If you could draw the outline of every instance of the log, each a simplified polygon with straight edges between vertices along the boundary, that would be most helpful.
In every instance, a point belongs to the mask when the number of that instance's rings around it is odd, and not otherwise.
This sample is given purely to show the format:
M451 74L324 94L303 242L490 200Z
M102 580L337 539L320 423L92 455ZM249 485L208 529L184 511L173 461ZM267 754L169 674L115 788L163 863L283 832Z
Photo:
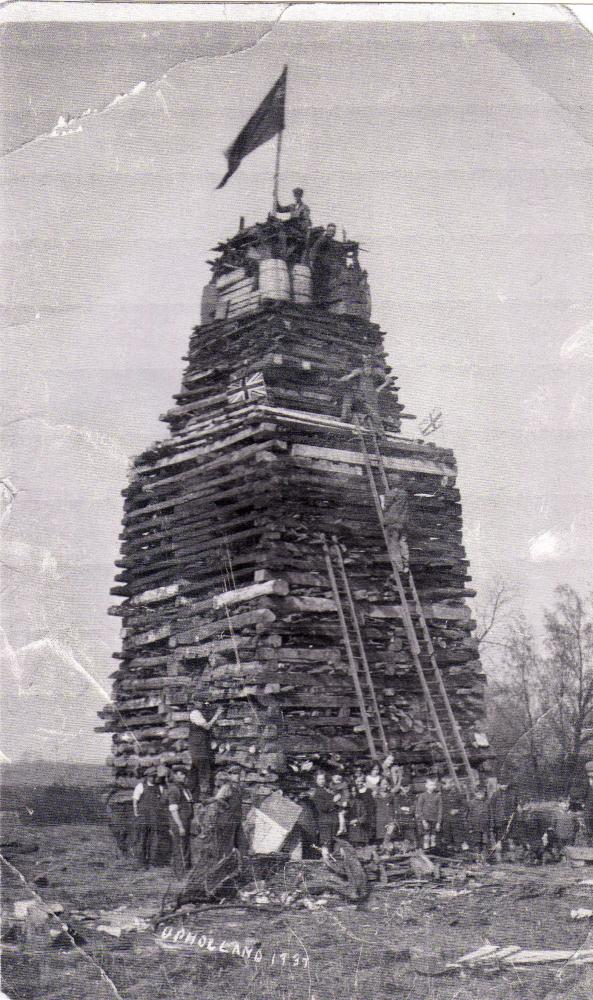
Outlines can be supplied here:
M289 590L289 586L286 580L278 579L273 579L265 582L253 584L252 586L240 588L236 590L228 591L213 597L212 602L212 607L216 610L224 607L228 607L236 603L242 603L250 601L263 596L272 595L279 595L284 596L288 594Z

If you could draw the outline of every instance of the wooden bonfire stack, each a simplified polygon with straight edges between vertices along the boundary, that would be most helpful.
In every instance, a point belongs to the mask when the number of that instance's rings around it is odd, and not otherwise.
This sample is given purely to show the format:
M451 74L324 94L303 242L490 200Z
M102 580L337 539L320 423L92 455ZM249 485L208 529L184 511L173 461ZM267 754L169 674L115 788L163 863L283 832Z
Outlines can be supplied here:
M201 325L193 331L177 405L163 416L171 433L136 459L125 499L120 569L113 592L124 600L110 611L123 619L121 662L114 676L113 701L103 710L104 730L112 732L115 800L128 800L138 775L154 764L187 765L188 714L196 695L225 710L214 731L217 769L239 764L249 796L256 800L279 786L292 790L304 780L311 760L352 764L368 758L369 751L319 536L337 536L349 579L387 741L396 758L419 775L443 759L414 667L386 548L370 492L355 417L344 412L345 376L371 362L378 380L391 383L379 396L383 430L379 443L387 473L402 472L410 499L408 538L411 565L445 685L472 763L480 765L484 681L467 600L468 567L462 542L462 517L453 452L400 435L402 408L383 350L383 332L371 321L366 273L360 270L356 244L336 241L319 230L304 232L293 223L270 222L244 230L217 249L212 281L205 289Z

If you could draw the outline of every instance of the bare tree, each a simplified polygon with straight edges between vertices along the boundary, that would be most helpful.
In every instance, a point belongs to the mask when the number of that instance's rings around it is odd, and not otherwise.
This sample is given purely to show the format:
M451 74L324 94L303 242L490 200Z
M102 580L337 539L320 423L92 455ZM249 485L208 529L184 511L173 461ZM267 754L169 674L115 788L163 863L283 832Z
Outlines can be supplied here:
M541 697L542 683L542 661L536 650L535 637L523 614L518 612L506 626L500 677L491 683L489 713L493 742L503 766L511 762L525 776L527 786L532 786L537 793L541 792L541 768L545 753L547 720Z
M564 754L579 754L593 742L593 596L583 597L570 585L561 585L556 590L556 603L554 609L544 612L545 634L545 647L544 668L546 683L543 689L543 703L549 712L551 725Z
M517 588L498 574L484 589L475 607L477 626L475 635L481 655L487 654L489 659L499 659L506 647L508 636L508 628L512 618L514 605L517 599L518 593Z

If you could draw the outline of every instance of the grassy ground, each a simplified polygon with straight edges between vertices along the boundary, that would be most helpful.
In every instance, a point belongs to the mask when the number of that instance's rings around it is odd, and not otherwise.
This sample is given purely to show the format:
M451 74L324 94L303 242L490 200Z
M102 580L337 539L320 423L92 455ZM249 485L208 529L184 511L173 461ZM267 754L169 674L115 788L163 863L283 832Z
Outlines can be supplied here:
M172 888L168 870L143 872L118 856L105 827L66 826L37 829L40 851L14 859L5 869L4 909L10 913L14 899L39 898L64 905L64 918L83 936L78 948L51 947L47 926L23 947L5 947L3 988L12 1000L105 1000L117 997L127 1000L382 1000L583 1000L593 998L593 966L534 966L523 969L490 969L442 972L445 963L487 943L535 948L577 949L587 938L592 921L571 921L570 909L593 905L593 888L581 884L593 871L564 864L542 868L513 865L467 867L455 880L435 885L377 888L360 908L337 902L316 910L290 909L212 908L164 924L166 940L152 929L124 932L116 939L97 929L108 917L84 921L69 914L78 910L105 911L124 906L144 919L158 913L163 897ZM180 927L197 935L194 944L174 943L173 936ZM233 942L252 951L238 958Z

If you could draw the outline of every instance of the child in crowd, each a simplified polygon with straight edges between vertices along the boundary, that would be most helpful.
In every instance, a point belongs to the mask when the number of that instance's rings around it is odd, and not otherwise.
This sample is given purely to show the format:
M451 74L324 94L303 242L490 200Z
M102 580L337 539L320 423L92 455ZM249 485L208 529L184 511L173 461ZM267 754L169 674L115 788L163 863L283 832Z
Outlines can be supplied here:
M395 764L393 754L387 754L381 762L381 775L387 779L393 791L397 792L402 784L403 774L403 768Z
M394 797L394 837L403 842L402 847L406 848L415 849L417 845L417 835L415 815L415 805L409 781L403 778L399 789Z
M390 787L389 781L385 777L381 777L375 795L375 838L376 842L386 847L391 837L394 827L394 794Z
M350 802L351 796L349 787L344 783L339 791L335 792L334 799L338 813L338 837L348 837L348 820L350 808Z
M361 774L356 777L352 796L349 803L347 816L348 822L348 838L353 845L366 846L374 838L375 828L375 811L373 795L367 787L365 776Z
M464 793L455 784L452 777L448 775L441 780L442 798L442 819L441 842L444 851L448 853L455 853L462 849L463 845L467 840L467 799Z
M331 775L330 784L330 790L335 794L341 794L347 785L346 778L340 773L338 772Z
M468 833L470 846L477 856L482 858L490 843L491 830L489 805L484 787L477 785L469 799L468 806Z
M425 785L425 791L418 796L415 813L419 835L422 839L422 846L425 851L436 847L437 836L441 830L442 818L442 799L436 778L427 777Z
M366 777L366 784L368 789L373 793L377 792L381 778L381 769L379 763L374 763L372 766L370 771Z

